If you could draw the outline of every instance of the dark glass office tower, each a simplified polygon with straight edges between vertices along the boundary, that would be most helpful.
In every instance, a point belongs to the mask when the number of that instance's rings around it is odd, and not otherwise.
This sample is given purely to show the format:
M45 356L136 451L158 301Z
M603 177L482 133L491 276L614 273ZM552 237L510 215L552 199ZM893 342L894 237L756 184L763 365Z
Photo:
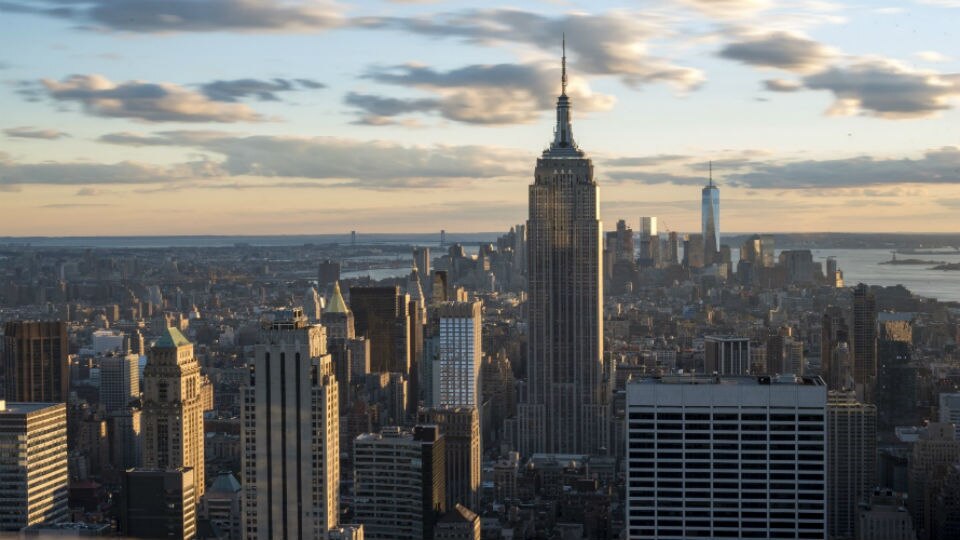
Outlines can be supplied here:
M5 324L2 339L2 358L4 399L13 402L66 402L69 394L69 383L67 357L68 353L68 344L66 324L61 322L13 321Z
M853 308L853 374L855 384L863 387L868 402L873 402L872 388L877 376L877 311L876 298L866 285L861 283L854 289Z

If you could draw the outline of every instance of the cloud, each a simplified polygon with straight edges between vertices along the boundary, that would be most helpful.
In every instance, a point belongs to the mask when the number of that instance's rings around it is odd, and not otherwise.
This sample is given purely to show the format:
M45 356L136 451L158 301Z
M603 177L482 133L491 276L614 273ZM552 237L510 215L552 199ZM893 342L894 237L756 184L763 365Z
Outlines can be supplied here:
M71 136L63 131L55 129L43 129L24 126L4 129L3 131L8 137L17 138L41 139L50 140L54 140Z
M352 99L348 94L348 103L361 108L365 114L382 117L415 112L433 111L450 120L478 124L510 124L532 122L540 118L541 112L555 107L554 100L559 91L560 74L558 69L531 64L472 65L444 72L423 66L410 64L385 68L371 68L364 77L381 83L402 85L430 91L435 98L416 100L397 100L354 94ZM568 93L576 110L591 111L609 110L615 102L614 97L593 93L583 78L573 77L568 86Z
M763 82L765 89L769 91L785 93L794 92L802 89L802 85L800 82L782 79L768 79Z
M668 163L686 160L690 159L691 156L670 154L659 154L661 155L638 157L630 157L608 158L602 160L604 166L613 167L645 167L660 166Z
M72 20L88 28L140 33L209 32L228 31L251 32L314 32L337 27L343 24L340 8L332 2L317 0L294 2L270 0L12 0L6 0L0 6L8 11L52 16Z
M804 78L803 83L807 89L831 91L836 100L827 113L831 115L849 115L858 113L890 119L914 118L925 117L950 108L950 99L960 95L960 75L943 75L928 71L913 70L894 61L879 59L865 59L846 66L835 66Z
M679 0L679 3L685 5L692 7L708 15L720 18L737 18L746 15L753 14L771 7L770 0Z
M150 122L251 122L265 120L247 105L215 101L202 94L171 83L153 83L138 81L115 83L100 75L73 75L61 81L42 79L42 90L55 101L80 103L88 114L104 117L129 118Z
M751 37L725 45L718 53L721 57L760 67L773 68L799 72L807 72L822 67L833 55L833 51L821 44L803 36L786 32L773 32L764 35Z
M930 63L943 63L952 61L953 59L941 53L936 51L929 51L920 51L914 54L916 57L923 61Z
M301 185L345 186L379 190L398 188L457 186L479 179L505 178L529 173L531 156L515 150L492 147L439 145L427 146L407 146L385 141L367 141L330 137L246 136L206 131L167 131L148 136L125 133L108 134L100 138L101 142L138 146L146 145L183 147L220 155L223 159L176 166L173 172L185 172L190 167L201 167L199 178L258 177L265 179L285 179L314 180L313 184L304 181ZM189 179L189 175L172 174L168 169L132 164L126 164L135 174L130 174L131 183L175 182ZM21 182L7 180L7 183L30 183L30 176L21 171L16 178ZM38 183L58 183L49 175L38 176ZM0 184L4 183L5 171L0 161ZM109 171L108 179L117 177L116 171Z
M200 85L201 92L212 100L224 102L236 102L243 98L254 97L262 101L278 101L277 92L287 92L305 88L310 89L316 89L325 88L324 84L308 79L287 79L277 78L269 80L250 79L218 80Z
M79 207L94 208L111 207L116 205L101 203L59 203L57 204L47 204L38 206L38 208L49 209L71 209Z
M138 147L147 146L170 146L170 139L162 136L151 136L127 132L119 132L107 134L100 136L98 140L106 143Z
M919 185L960 185L960 147L944 147L928 150L916 158L880 158L866 155L832 160L806 160L794 161L778 158L767 151L759 150L723 151L720 158L712 162L715 181L722 185L759 190L804 190L805 194L826 197L910 198L925 195L925 190ZM671 183L677 185L704 185L710 164L699 156L669 155L607 158L601 160L600 178L624 182L637 182L650 184Z
M216 164L208 162L197 162L178 164L167 166L153 165L131 162L107 163L70 162L18 163L0 156L0 186L34 184L73 185L139 184L169 181L182 181L216 176L220 174Z
M353 19L356 26L373 29L396 29L437 38L454 37L481 44L521 43L556 56L560 51L560 36L565 32L568 37L567 48L572 57L572 70L581 73L595 75L616 75L629 85L636 87L653 83L669 83L685 91L695 88L703 82L704 76L700 70L675 64L671 60L650 55L648 42L667 33L647 14L612 12L597 15L573 14L552 18L534 13L509 9L472 10L419 17L369 17Z
M924 184L960 184L960 147L945 147L927 151L919 159L879 159L868 156L829 160L810 160L784 163L770 162L761 162L754 164L749 172L726 175L727 181L736 185L757 188L831 188L913 183Z
M384 125L394 123L389 117L418 112L429 112L437 110L440 105L440 100L427 98L417 99L403 99L351 92L344 97L344 102L363 111L360 119L355 123L367 125Z
M657 184L668 183L676 185L704 185L705 181L704 176L694 175L686 175L663 172L658 172L627 170L614 170L601 175L601 183L604 179L608 179L618 182L634 182L646 184Z
M88 197L97 196L103 193L102 191L94 188L89 187L85 187L78 190L75 194L75 196L82 197Z

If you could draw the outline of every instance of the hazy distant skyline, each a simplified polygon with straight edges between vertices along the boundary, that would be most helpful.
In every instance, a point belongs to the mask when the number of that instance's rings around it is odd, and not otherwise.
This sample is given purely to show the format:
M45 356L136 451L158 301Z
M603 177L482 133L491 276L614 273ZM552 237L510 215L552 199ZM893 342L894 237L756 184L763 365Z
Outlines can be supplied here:
M560 34L566 31L576 140L595 160L605 229L623 217L637 230L640 215L657 215L664 229L698 231L700 194L710 159L721 191L721 231L956 232L960 219L960 59L954 22L960 17L960 0L873 2L695 0L612 2L516 2L508 4L406 1L350 2L259 0L0 0L0 235L241 234L468 231L500 231L526 219L527 193L537 156L552 138L553 106L559 87Z

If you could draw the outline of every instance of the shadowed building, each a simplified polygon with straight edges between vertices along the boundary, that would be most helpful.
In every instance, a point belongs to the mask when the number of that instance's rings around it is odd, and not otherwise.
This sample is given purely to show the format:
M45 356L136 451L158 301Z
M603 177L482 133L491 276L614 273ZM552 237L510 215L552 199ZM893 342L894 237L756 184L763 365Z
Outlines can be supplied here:
M715 373L722 375L745 375L749 373L750 367L750 342L748 338L732 336L706 336L704 340L705 354L705 373L709 375Z
M481 540L481 522L479 516L467 508L460 504L456 504L437 522L434 535L433 540Z
M537 452L560 453L605 453L609 447L609 391L604 381L603 340L602 224L599 219L599 195L592 162L577 145L572 134L570 99L566 93L566 72L564 55L561 94L557 102L557 118L553 141L537 161L534 183L529 187L528 254L528 394L518 411L518 447L525 456Z
M877 450L877 406L858 402L854 393L832 391L828 393L827 418L827 519L830 536L838 538L850 538L854 536L860 503L867 499L878 483Z
M470 508L478 508L479 504L480 473L481 467L481 436L478 410L473 407L458 407L456 408L433 408L421 410L418 414L418 423L437 425L445 440L446 482L447 507L451 509L459 503Z
M369 540L432 540L436 521L445 510L445 440L436 426L417 426L412 433L402 431L396 427L384 428L380 434L371 433L360 435L354 442L354 479L355 485L354 520L364 525L364 536Z
M854 289L853 304L853 341L852 345L853 359L853 375L855 384L863 389L864 395L868 396L868 401L873 399L872 387L877 377L877 311L876 298L866 285L861 283Z
M174 538L189 540L196 537L196 510L197 496L193 470L188 468L170 469L131 469L124 474L121 494L120 517L120 528L123 536L133 538Z
M835 361L837 348L842 344L848 346L850 337L848 326L841 308L834 306L829 306L824 313L821 325L821 373L830 390L840 390L848 387L847 380L852 373L848 373L844 366Z
M3 376L5 380L3 387L5 400L18 402L66 402L69 394L68 345L66 326L64 322L13 321L5 323L2 341L2 360Z
M410 327L409 298L407 294L401 292L398 286L390 287L350 287L350 307L353 311L356 334L364 336L371 342L371 372L391 372L409 374L411 366L410 349Z

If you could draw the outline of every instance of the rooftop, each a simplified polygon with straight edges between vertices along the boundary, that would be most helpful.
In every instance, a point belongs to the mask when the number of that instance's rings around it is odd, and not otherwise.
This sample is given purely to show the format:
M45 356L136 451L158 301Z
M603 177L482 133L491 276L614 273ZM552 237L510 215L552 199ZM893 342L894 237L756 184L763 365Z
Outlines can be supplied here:
M324 310L324 313L340 313L345 314L350 312L350 310L343 298L338 281L334 283L334 288L329 300Z
M48 408L60 405L62 406L62 403L47 402L7 402L3 400L0 400L0 414L29 414Z
M208 494L213 492L224 493L235 493L241 491L241 485L231 472L224 472L218 475L207 490Z
M825 382L819 376L811 377L803 377L790 374L784 375L738 376L713 376L702 374L694 374L690 375L669 375L658 377L646 377L633 382L633 384L665 384L688 385L730 385L749 386L772 385L794 385L825 386Z
M439 521L439 523L471 523L478 519L478 515L458 502L453 509L444 514Z
M172 349L192 345L192 344L176 327L167 327L161 334L160 338L155 342L154 347L164 349Z

